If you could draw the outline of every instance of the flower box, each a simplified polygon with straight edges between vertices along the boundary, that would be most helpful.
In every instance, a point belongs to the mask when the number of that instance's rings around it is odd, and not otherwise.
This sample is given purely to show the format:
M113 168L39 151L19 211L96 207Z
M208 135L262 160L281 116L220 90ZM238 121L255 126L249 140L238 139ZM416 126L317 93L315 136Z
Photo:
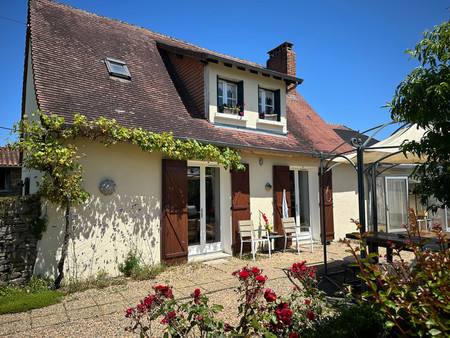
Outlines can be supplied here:
M222 109L222 113L229 114L238 115L239 113L239 109L237 108L223 107Z
M264 119L272 121L277 121L278 119L278 114L266 114L268 113L264 114Z

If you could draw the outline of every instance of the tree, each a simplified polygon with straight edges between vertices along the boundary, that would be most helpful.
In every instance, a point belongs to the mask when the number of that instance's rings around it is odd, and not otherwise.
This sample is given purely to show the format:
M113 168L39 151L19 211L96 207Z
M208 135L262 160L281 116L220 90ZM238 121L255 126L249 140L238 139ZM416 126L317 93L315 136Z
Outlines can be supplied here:
M147 152L158 151L170 158L183 160L192 159L214 161L225 166L242 169L243 165L239 163L240 157L236 151L231 150L227 147L222 149L209 144L201 144L193 140L177 140L170 134L156 134L137 128L128 129L117 125L115 120L109 120L103 117L94 121L88 121L86 117L78 114L74 116L74 122L70 124L65 122L63 118L54 115L47 115L38 110L30 120L27 115L19 122L14 125L14 132L20 135L20 139L10 144L11 148L20 150L23 154L23 167L40 171L43 175L41 182L37 182L39 190L38 194L51 202L61 206L65 209L65 223L64 238L61 249L61 257L58 263L58 275L54 283L54 288L59 288L64 275L64 264L67 256L70 234L70 209L73 204L85 202L89 196L88 192L83 189L82 182L83 167L78 162L81 156L74 142L76 138L96 139L108 147L118 142L127 142L139 146L142 150Z
M450 21L446 21L439 26L435 26L433 31L424 31L422 40L416 45L414 50L408 50L404 53L410 54L410 58L415 58L422 64L411 72L397 87L392 102L386 105L390 108L391 118L396 121L414 124L426 130L424 137L419 142L413 141L403 143L402 148L404 153L409 152L424 158L425 162L415 167L412 174L420 183L416 185L415 192L422 195L422 202L426 202L429 196L433 196L442 204L430 206L435 210L439 207L450 206L450 87Z

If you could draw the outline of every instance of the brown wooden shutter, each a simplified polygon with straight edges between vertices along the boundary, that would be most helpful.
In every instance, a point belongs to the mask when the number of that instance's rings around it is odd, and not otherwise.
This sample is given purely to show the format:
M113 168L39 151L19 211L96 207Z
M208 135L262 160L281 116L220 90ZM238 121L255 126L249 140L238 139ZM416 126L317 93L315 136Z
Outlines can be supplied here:
M332 170L324 173L323 179L325 192L324 190L325 201L324 205L325 209L326 231L325 233L326 237L326 242L334 240L334 229L333 206L333 202L332 179ZM323 243L323 224L322 201L322 192L320 184L320 170L319 168L320 204L320 209L321 229L321 233L320 238Z
M290 215L290 208L291 204L290 197L290 173L289 166L273 166L273 195L274 217L274 230L279 234L284 234L282 227L281 220L283 214L282 210L283 190L284 188L286 192L286 198ZM284 244L283 240L275 240L275 249L282 249Z
M249 164L244 164L246 170L236 170L232 169L231 173L232 191L232 207L231 205L232 213L232 251L234 255L240 252L240 241L238 223L239 220L250 220L250 197L249 174ZM243 251L248 253L251 249L249 243L245 243Z
M188 255L188 230L187 201L187 162L176 160L163 160L162 165L162 215L161 238L161 256L167 265L171 265L187 261Z

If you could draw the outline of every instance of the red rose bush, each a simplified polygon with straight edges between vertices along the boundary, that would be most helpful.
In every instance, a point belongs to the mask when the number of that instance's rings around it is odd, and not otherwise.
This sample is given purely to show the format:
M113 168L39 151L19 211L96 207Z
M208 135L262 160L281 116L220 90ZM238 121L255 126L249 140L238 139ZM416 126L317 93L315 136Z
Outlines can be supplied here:
M132 321L126 330L134 332L139 332L141 336L153 336L151 322L158 321L163 324L167 335L179 337L211 337L238 336L298 337L304 329L310 329L316 322L322 318L323 306L328 306L325 299L324 293L317 289L316 268L308 267L305 262L293 264L289 276L300 283L300 287L294 287L287 299L279 296L272 290L266 286L267 276L263 275L263 271L256 267L245 267L232 273L240 283L236 289L239 294L239 322L236 327L215 318L216 314L221 311L223 307L215 304L210 307L208 303L208 298L202 294L199 289L195 289L191 295L192 299L181 305L174 299L170 286L154 286L154 294L147 296L136 307L126 310L125 317Z

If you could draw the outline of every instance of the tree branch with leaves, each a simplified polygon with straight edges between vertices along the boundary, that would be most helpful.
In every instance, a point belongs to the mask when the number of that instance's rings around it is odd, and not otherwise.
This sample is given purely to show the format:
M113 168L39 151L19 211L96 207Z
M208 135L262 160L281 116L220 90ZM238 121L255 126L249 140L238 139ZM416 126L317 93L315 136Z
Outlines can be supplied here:
M420 62L421 66L414 69L396 89L392 102L387 104L390 109L392 120L414 124L426 130L424 135L420 142L414 141L405 141L401 148L405 154L409 152L417 155L426 160L423 164L416 166L412 175L421 182L416 185L415 192L423 196L422 202L426 203L428 196L434 196L440 201L441 205L433 205L435 211L439 207L450 206L450 152L450 21L446 21L432 31L424 31L422 40L416 45L414 50L409 50L405 52Z

